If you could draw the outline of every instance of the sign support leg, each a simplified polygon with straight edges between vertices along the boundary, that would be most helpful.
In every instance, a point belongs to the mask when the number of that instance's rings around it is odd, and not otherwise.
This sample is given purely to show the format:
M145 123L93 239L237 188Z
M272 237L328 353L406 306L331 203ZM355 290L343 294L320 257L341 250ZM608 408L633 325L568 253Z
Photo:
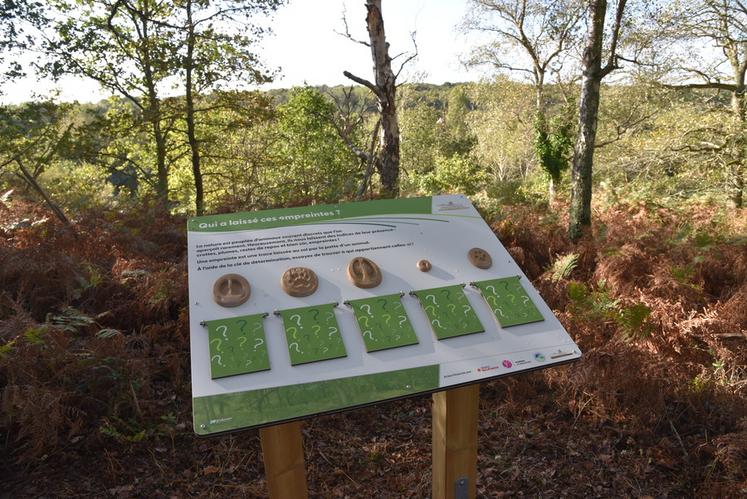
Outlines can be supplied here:
M296 421L260 429L260 438L269 496L273 499L288 498L308 498L308 493L305 472L303 446L300 422Z
M476 494L478 417L479 409L479 384L467 386L439 392L433 394L432 417L432 499L461 499L474 498Z

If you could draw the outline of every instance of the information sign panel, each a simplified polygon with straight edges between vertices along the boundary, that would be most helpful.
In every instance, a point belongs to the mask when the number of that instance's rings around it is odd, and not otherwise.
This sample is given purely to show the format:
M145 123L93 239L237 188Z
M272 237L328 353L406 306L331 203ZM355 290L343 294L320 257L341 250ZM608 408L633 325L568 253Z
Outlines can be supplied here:
M190 321L194 429L204 435L270 424L429 392L565 362L580 357L580 351L502 245L465 196L455 195L323 205L200 217L188 221Z

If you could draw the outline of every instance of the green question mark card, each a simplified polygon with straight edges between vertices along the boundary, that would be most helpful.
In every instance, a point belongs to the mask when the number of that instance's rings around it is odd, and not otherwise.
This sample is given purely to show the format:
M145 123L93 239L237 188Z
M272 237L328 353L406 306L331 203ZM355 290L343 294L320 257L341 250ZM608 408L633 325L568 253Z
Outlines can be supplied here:
M495 315L502 328L542 321L544 318L526 292L520 281L520 275L504 278L476 282L472 284L478 288Z
M346 351L334 313L335 304L319 305L278 311L283 320L290 359L292 365L296 365L342 357L347 355Z
M369 352L417 344L418 340L400 299L400 293L357 300L347 302L352 308L363 338L367 352Z
M205 323L208 329L211 372L211 378L214 379L267 370L271 368L264 334L263 320L266 314L257 314L246 316L208 321Z
M450 286L416 291L412 292L419 300L427 316L433 330L439 340L454 337L484 332L484 328L465 295L461 285Z

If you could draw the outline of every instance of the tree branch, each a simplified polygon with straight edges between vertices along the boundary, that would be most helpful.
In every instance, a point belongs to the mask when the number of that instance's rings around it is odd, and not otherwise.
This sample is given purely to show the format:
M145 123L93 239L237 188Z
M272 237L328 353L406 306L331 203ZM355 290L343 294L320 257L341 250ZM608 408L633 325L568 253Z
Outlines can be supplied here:
M374 84L367 80L363 78L358 77L347 71L343 71L343 75L349 79L355 82L368 88L380 99L384 99L385 97L379 88Z

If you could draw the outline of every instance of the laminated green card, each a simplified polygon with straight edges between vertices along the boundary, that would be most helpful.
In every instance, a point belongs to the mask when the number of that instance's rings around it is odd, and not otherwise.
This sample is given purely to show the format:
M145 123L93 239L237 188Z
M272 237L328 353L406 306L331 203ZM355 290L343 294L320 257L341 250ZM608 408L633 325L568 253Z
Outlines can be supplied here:
M376 297L356 300L346 301L352 308L361 332L367 352L375 351L417 344L418 340L400 300L400 293Z
M542 321L544 318L526 292L520 281L519 275L505 278L482 281L472 283L479 290L494 313L501 326L506 327Z
M208 321L204 322L208 329L211 372L212 379L266 370L270 369L270 365L264 333L263 320L266 314L258 314L246 316Z
M312 306L278 311L283 320L290 359L292 365L296 365L342 357L347 355L334 312L335 303Z
M454 337L484 332L484 328L465 295L461 285L451 286L415 291L411 294L417 296L427 316L433 330L439 340Z

